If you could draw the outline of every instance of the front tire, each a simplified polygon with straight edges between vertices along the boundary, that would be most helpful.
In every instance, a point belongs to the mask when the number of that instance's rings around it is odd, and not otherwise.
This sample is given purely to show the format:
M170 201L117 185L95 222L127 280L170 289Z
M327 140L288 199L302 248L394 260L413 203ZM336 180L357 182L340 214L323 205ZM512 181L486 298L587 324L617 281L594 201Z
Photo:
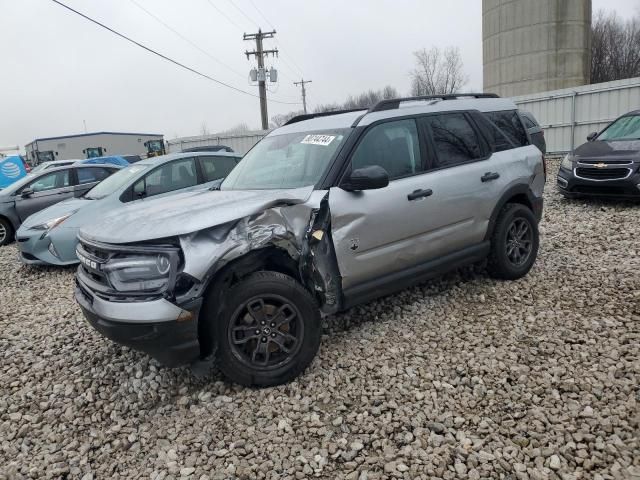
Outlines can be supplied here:
M498 216L491 239L491 248L487 267L490 275L495 278L510 280L518 279L526 275L532 267L536 259L539 246L539 234L537 221L532 211L524 204L506 204Z
M13 241L14 237L14 231L12 226L10 222L4 218L0 218L0 246L4 246L9 244Z
M257 272L235 285L228 293L224 309L214 322L213 331L218 347L216 353L218 366L224 375L234 382L246 386L269 387L289 382L306 369L317 353L321 338L321 322L319 309L312 295L292 278L284 274L273 272Z

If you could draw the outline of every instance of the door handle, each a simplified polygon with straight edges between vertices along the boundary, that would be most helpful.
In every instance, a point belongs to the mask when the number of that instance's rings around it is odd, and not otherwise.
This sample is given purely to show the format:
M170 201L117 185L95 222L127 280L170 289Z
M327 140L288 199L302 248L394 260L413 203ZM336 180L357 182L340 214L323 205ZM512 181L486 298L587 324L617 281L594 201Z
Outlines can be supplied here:
M485 182L498 179L500 177L499 173L495 172L487 172L481 177L481 181L484 182Z
M58 194L64 194L71 193L71 191L62 191L58 192Z
M408 200L411 201L422 198L427 197L432 195L433 193L431 189L418 189L407 195Z

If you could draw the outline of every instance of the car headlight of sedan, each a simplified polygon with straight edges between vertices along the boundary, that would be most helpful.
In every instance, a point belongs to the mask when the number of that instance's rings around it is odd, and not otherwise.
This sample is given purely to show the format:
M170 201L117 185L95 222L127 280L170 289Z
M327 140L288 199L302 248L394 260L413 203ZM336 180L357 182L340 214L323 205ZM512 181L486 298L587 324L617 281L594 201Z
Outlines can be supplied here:
M140 254L123 257L113 257L102 266L102 270L108 277L111 284L118 292L156 292L165 290L174 283L179 259L177 251L170 251L166 253Z
M572 170L573 166L573 161L574 157L570 154L567 154L564 158L561 163L561 168L562 168L566 170Z
M74 211L59 217L54 218L39 224L29 227L33 230L48 231L58 226L75 213Z

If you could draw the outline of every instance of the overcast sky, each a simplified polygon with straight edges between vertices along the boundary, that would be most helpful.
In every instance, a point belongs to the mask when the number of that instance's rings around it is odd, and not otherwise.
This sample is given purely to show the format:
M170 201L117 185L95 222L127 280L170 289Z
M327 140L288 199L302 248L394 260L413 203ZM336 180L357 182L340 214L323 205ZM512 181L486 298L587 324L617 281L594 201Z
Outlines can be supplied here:
M392 85L402 93L408 93L414 51L423 47L456 45L460 48L469 82L466 89L482 90L481 0L428 1L424 0L165 0L61 0L72 7L193 68L239 88L257 94L257 87L248 85L248 71L255 63L246 59L244 51L256 45L242 40L242 33L277 28L276 39L265 41L265 48L279 47L282 57L267 62L280 70L280 80L269 97L284 102L299 102L299 89L291 84L303 76L314 81L308 87L309 105L335 102L368 89ZM36 138L84 132L84 120L88 131L120 131L162 133L167 138L199 134L204 123L211 134L244 122L252 128L259 128L259 100L231 90L183 70L136 47L47 0L0 0L2 23L0 82L0 146L23 145ZM624 18L639 12L640 0L593 0L594 9L616 10ZM298 109L302 106L279 104L269 101L269 116ZM142 6L207 53L203 53L144 12L137 4Z

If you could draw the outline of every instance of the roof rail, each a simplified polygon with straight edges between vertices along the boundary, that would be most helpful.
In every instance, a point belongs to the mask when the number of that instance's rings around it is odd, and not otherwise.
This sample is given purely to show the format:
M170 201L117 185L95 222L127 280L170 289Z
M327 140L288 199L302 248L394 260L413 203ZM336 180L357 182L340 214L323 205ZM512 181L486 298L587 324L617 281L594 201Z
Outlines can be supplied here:
M453 94L431 95L388 99L380 101L369 109L368 113L380 111L396 109L400 108L400 104L404 102L430 100L455 100L455 99L468 97L475 98L500 98L496 93L455 93Z
M299 115L292 118L286 122L283 126L318 117L331 116L340 114L366 110L366 108L354 108L356 109L351 109L337 110L325 112L313 113Z

